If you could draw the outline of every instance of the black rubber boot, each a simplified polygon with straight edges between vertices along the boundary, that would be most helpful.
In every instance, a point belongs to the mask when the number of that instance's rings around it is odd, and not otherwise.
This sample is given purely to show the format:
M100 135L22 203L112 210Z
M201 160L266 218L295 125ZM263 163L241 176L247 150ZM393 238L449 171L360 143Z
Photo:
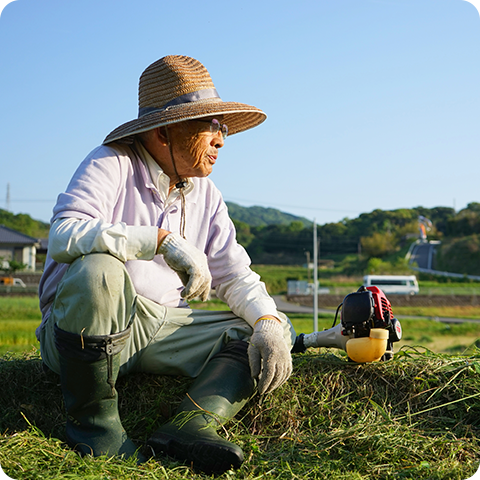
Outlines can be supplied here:
M64 400L67 413L66 430L68 444L82 455L89 454L96 456L106 455L110 456L122 455L126 458L136 455L139 462L145 460L140 454L136 454L137 448L128 437L120 421L118 410L118 397L115 386L120 366L120 354L130 334L130 328L120 333L104 336L83 336L63 331L55 325L55 342L60 355L61 383Z
M240 447L220 437L216 430L224 423L235 416L253 394L255 383L251 376L247 353L247 343L240 341L230 341L224 349L212 358L191 387L186 397L181 403L174 418L157 430L147 442L156 454L161 452L173 457L187 462L195 468L209 474L213 473L217 474L222 473L231 468L239 468L243 461L243 453Z

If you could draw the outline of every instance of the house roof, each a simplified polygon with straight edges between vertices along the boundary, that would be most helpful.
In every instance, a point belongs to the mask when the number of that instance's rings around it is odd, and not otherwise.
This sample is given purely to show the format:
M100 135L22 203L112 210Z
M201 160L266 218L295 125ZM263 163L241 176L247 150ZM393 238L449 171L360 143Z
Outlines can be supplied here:
M3 225L0 225L0 245L4 244L13 245L32 245L38 243L38 239L29 236L9 228Z
M39 239L40 245L39 249L47 251L48 247L48 238L41 238Z

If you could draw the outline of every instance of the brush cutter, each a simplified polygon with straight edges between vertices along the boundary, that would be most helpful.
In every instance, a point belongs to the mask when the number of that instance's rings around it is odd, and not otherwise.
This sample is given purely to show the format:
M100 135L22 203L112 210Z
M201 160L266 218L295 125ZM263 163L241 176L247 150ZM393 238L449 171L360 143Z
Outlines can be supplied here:
M304 353L309 347L325 347L342 349L346 352L350 361L361 363L389 360L393 358L393 343L399 341L402 336L402 329L399 320L394 317L390 303L384 293L376 286L366 287L362 286L357 291L346 296L337 309L334 322L332 328L322 331L309 334L300 334L297 338L291 353ZM341 307L341 319L340 324L336 325L337 317Z

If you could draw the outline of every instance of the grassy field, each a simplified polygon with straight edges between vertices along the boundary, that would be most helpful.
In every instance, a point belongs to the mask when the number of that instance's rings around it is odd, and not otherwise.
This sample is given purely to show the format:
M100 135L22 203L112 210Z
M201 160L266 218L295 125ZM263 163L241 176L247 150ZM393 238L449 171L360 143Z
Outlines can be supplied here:
M414 346L421 346L437 353L468 353L474 345L480 346L480 323L446 324L431 320L437 317L472 318L480 320L480 307L432 307L400 307L395 309L395 314L402 319L401 323L404 331L404 339L394 346L396 350L405 345ZM38 343L35 336L35 331L41 320L37 297L0 297L0 354L29 352L38 348ZM313 329L313 320L311 315L301 314L289 314L297 333L311 333ZM319 317L319 330L329 328L333 325L334 315L322 314ZM226 305L219 301L212 301L202 304L194 303L194 308L219 309L226 309ZM402 318L406 316L412 316L421 318L408 319Z
M476 473L480 460L480 351L468 357L438 355L404 348L392 361L365 365L351 364L331 353L313 352L294 356L294 372L288 383L264 398L252 397L237 419L226 425L225 435L244 449L246 460L240 470L227 472L219 478L254 480L265 478L285 479L372 480L408 479L423 480L464 480ZM18 480L63 479L113 480L128 479L201 479L210 478L166 457L152 458L140 466L118 459L79 457L64 445L64 415L58 377L44 373L37 354L2 358L0 362L2 414L0 418L0 464L7 475ZM139 446L164 421L182 398L191 381L185 379L138 374L121 379L118 383L121 419L129 435Z
M480 351L476 346L480 333L478 323L442 324L429 318L439 316L438 311L422 310L426 318L403 319L404 340L397 345L394 361L363 365L348 363L343 352L332 349L313 349L302 355L294 355L294 371L290 381L272 394L263 398L253 397L236 420L229 423L226 430L229 439L242 446L246 460L240 470L227 472L219 478L254 480L264 478L287 479L377 480L404 479L427 480L465 480L475 473L480 463ZM0 465L10 477L18 480L57 479L203 479L208 477L165 457L154 458L139 466L118 459L80 458L64 445L64 414L61 393L57 376L43 373L34 331L40 321L37 298L0 297L0 377L2 381L0 392ZM119 380L121 417L127 432L140 445L168 417L187 390L190 380L177 377L161 377L140 374ZM308 315L291 315L297 333L312 331L312 318ZM319 317L319 329L332 327L333 315L326 314ZM464 316L466 312L474 319L480 312L453 309L443 316ZM217 301L196 305L195 308L221 309L226 307ZM419 315L419 311L401 310L396 315Z
M10 352L20 352L29 351L38 347L38 343L35 336L35 331L41 320L41 316L37 297L10 297L0 297L0 355Z

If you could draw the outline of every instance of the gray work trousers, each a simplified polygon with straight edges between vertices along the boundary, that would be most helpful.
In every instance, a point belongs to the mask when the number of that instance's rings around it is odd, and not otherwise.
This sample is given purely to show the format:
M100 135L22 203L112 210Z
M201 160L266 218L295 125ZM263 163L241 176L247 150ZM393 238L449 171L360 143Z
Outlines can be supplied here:
M58 352L55 345L54 328L55 322L61 330L86 335L106 335L122 332L131 325L131 333L126 346L121 353L121 375L132 372L145 372L196 377L212 357L230 340L248 341L253 331L248 323L229 311L212 311L165 307L137 294L123 262L108 254L96 253L80 257L71 264L58 286L51 313L40 333L41 354L43 360L50 369L56 372L60 371ZM292 346L296 336L293 326L285 315L281 314L284 324L284 337L288 345Z

